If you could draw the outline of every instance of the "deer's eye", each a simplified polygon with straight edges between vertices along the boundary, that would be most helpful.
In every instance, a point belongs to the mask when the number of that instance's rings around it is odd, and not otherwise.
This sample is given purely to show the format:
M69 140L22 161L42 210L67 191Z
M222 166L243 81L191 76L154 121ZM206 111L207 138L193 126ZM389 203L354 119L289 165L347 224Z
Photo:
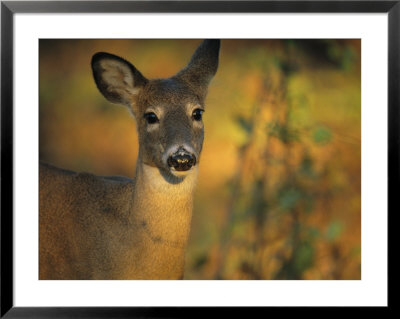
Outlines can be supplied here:
M144 114L144 118L145 118L148 124L154 124L159 122L159 120L157 116L154 112L149 112Z
M204 110L198 108L193 111L192 116L193 120L197 121L201 121L202 119L202 115L204 111Z

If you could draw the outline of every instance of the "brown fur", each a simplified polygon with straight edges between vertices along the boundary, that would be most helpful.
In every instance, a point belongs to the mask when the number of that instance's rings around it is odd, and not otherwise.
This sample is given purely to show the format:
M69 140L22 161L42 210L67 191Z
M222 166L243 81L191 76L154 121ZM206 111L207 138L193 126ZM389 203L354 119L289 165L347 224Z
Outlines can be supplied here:
M218 62L219 40L205 40L196 51L187 67L170 79L147 80L136 68L124 59L105 53L97 53L92 60L93 75L100 91L111 102L128 105L136 118L139 137L139 152L135 179L95 176L88 173L77 173L60 169L45 163L40 164L40 200L39 215L40 220L39 279L183 279L185 251L190 229L193 193L198 171L198 161L202 146L204 131L202 122L193 120L192 113L195 108L204 108L204 101L209 82L216 72ZM187 146L197 159L196 165L186 172L174 172L166 163L167 152L181 145ZM156 113L160 121L156 124L147 124L144 114L150 111Z

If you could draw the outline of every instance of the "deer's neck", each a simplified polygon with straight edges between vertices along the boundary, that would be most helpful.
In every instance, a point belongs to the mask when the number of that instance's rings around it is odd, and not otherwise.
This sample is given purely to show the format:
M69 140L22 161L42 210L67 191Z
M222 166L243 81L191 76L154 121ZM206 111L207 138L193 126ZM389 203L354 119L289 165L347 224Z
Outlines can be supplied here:
M193 196L193 192L197 177L197 166L182 181L167 181L158 169L139 162L136 172L135 189L133 203L132 221L134 225L140 229L142 239L157 246L162 246L164 250L169 247L175 249L184 249L188 240L189 233L192 214Z

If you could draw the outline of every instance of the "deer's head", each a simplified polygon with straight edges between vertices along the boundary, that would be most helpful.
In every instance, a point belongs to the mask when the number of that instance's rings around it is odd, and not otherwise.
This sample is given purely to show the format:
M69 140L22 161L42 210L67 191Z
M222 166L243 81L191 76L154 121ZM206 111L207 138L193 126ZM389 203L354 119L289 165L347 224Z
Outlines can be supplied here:
M204 128L202 117L205 107L204 103L209 83L217 71L220 40L204 40L197 49L186 67L172 77L165 79L147 79L129 62L117 56L108 53L100 52L95 54L92 59L92 66L94 78L97 86L101 93L111 102L128 106L137 120L139 140L139 159L141 163L150 166L157 167L164 176L183 178L187 174L198 164L204 136Z

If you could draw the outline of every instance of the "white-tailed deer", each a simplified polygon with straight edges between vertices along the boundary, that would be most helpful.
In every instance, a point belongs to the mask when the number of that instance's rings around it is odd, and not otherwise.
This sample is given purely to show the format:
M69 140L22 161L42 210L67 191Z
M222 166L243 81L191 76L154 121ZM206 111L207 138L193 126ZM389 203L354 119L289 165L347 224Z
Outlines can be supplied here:
M183 279L184 257L191 224L193 192L198 172L198 166L204 135L202 116L208 84L217 71L220 40L205 40L199 46L186 67L171 78L148 80L131 64L120 57L106 53L96 53L92 59L93 75L98 89L111 102L125 105L130 108L137 122L139 145L139 151L135 178L93 176L88 173L76 173L40 163L39 250L39 279Z

